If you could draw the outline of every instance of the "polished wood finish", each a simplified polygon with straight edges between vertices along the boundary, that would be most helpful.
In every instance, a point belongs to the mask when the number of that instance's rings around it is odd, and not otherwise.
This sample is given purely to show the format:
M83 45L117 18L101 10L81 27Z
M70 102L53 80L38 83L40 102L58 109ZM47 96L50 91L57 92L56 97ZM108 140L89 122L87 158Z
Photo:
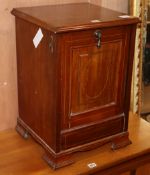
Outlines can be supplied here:
M106 171L105 175L111 174L115 175L119 174L117 172L121 173L135 169L137 169L137 175L150 175L150 144L149 140L150 136L150 125L145 121L138 116L130 115L129 130L131 139L133 143L129 146L122 149L117 150L113 151L109 149L110 144L107 144L97 149L83 153L77 153L73 155L74 159L77 161L73 164L55 171L49 168L49 167L41 157L44 153L44 149L35 142L34 142L32 138L28 139L28 141L23 139L13 130L5 131L0 133L0 156L2 161L0 161L0 175L4 175L11 174L18 175L22 174L25 175L30 174L43 175L47 174L48 175L63 175L92 174L97 173L101 174L102 169L105 173ZM92 170L86 166L90 163L95 162L98 166ZM129 175L129 173L126 173L122 175Z
M116 12L87 3L80 4L73 4L49 6L13 9L12 13L16 16L16 33L17 53L18 75L19 114L17 131L24 135L28 132L45 148L46 152L45 160L55 169L64 166L73 162L70 157L73 152L89 150L97 147L107 142L112 142L112 149L116 149L131 144L128 135L128 117L130 101L131 78L132 70L136 25L139 19L131 17L122 20L119 16L123 13ZM40 26L44 36L39 46L35 48L32 41ZM95 36L96 32L100 33L100 39ZM99 20L98 22L92 21L90 20Z
M49 30L57 33L61 32L70 31L75 31L83 29L85 30L86 29L102 27L106 27L110 26L110 22L111 22L111 26L115 26L119 24L122 25L132 24L138 22L138 18L123 19L118 16L120 16L124 14L125 13L118 12L105 8L101 8L98 6L87 3L76 3L74 4L57 5L49 6L44 6L25 8L13 9L12 13L16 16L35 24ZM92 22L92 20L100 20L100 22Z

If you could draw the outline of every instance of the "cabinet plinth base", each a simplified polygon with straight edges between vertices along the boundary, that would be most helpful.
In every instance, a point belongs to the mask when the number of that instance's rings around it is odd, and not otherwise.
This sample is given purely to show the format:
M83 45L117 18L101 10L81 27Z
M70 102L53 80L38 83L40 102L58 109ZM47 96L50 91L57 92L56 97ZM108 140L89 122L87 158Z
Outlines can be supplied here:
M124 147L133 143L130 141L128 132L126 133L125 134L113 139L112 142L111 148L114 150Z
M24 128L18 123L17 122L16 130L24 139L28 139L29 138L29 134L27 130Z
M57 157L55 157L55 158L51 156L52 155L46 152L43 156L43 159L47 162L49 166L53 168L55 170L62 167L69 165L74 163L75 162L71 159L72 155L68 154L70 155L65 155Z
M80 152L89 151L96 148L100 147L100 146L109 142L112 142L112 146L111 147L113 150L121 148L131 144L131 140L130 142L128 135L129 136L128 132L120 133L117 134L112 136L97 140L96 140L92 142L81 145L73 148L62 150L61 149L59 153L55 153L33 130L25 123L23 121L21 118L18 118L18 120L16 128L17 132L24 138L27 139L29 135L29 134L40 144L41 144L45 151L45 154L43 155L43 159L47 162L49 166L53 168L55 170L62 167L69 165L74 163L72 156L75 152Z

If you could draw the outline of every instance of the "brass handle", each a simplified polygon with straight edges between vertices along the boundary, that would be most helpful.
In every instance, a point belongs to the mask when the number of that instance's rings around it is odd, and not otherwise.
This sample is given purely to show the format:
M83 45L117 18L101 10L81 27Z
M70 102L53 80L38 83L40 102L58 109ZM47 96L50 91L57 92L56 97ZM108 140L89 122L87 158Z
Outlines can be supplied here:
M101 46L101 37L102 35L100 30L96 30L94 34L97 40L98 40L97 47L100 48Z

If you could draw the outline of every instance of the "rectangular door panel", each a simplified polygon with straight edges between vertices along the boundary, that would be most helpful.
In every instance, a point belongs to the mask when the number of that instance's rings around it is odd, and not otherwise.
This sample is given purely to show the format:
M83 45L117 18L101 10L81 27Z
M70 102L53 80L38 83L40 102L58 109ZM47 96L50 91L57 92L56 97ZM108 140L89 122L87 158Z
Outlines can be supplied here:
M121 50L122 44L121 40L112 42L103 44L99 50L96 46L85 47L81 48L73 49L73 53L71 63L71 79L70 77L71 85L71 115L73 116L77 114L108 107L112 106L116 106L118 101L117 100L118 94L117 96L119 80L118 77L121 66L116 66L121 64Z
M75 33L76 37L75 40L73 35L70 37L69 35L69 40L66 39L64 47L65 53L65 60L63 64L63 68L65 76L64 83L63 91L64 97L64 106L63 110L64 116L64 121L63 121L65 129L78 126L92 123L96 121L107 120L111 119L118 116L122 116L124 119L124 109L125 89L127 78L128 52L129 37L128 32L130 32L130 28L119 28L119 32L117 27L110 29L102 29L101 46L99 49L97 46L97 39L93 36L94 31L85 33L86 37L79 35L79 40L77 36L80 33ZM118 33L115 33L116 30Z

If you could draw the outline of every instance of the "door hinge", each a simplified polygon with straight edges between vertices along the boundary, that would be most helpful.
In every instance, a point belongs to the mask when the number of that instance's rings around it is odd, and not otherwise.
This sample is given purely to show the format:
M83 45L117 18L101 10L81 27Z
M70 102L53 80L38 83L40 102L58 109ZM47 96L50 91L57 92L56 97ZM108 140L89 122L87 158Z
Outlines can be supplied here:
M52 54L54 50L54 38L51 34L50 38L49 47Z

